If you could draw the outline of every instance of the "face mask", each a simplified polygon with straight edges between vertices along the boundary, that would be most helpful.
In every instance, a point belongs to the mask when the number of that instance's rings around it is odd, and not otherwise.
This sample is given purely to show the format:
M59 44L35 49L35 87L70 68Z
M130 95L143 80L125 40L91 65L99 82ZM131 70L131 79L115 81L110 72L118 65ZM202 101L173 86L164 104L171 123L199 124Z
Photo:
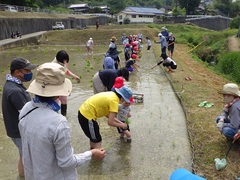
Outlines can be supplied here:
M26 81L30 81L32 79L33 73L31 71L30 73L24 74L23 80L24 79Z
M223 100L225 104L231 103L234 99L234 97L232 96L225 96L224 95Z

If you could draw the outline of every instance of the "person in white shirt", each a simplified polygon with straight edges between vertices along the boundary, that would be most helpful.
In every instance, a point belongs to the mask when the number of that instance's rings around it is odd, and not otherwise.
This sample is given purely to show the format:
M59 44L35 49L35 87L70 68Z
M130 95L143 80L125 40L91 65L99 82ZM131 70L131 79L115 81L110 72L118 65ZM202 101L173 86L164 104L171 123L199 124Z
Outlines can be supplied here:
M177 65L176 62L165 54L161 54L161 57L164 58L150 69L152 69L157 66L161 64L163 64L164 67L168 68L169 72L172 72L177 69Z
M93 53L93 48L94 42L93 44L93 39L90 37L86 44L87 52L87 53L92 55Z

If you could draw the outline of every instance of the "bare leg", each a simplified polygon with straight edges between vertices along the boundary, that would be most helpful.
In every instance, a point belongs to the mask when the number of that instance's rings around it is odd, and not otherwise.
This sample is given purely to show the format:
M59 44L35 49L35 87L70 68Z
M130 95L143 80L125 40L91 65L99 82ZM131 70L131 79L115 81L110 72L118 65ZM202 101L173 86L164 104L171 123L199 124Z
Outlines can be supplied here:
M131 138L131 133L127 130L126 129L123 133L128 137L126 138Z
M90 148L93 149L100 149L101 147L101 142L95 143L94 143L90 141Z
M20 157L18 163L18 167L19 177L24 177L24 168L22 160L22 157Z

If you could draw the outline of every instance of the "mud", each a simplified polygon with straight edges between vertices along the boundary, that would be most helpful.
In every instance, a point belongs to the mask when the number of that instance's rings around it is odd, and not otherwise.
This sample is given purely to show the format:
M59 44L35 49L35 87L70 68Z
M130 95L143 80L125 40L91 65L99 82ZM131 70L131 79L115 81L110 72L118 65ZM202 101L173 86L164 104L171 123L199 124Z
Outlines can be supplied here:
M167 78L165 70L159 67L152 70L150 68L157 62L153 52L146 52L144 45L140 64L140 72L133 72L130 76L130 81L126 83L135 93L144 93L144 103L136 103L131 106L132 112L130 127L132 135L132 143L126 143L120 139L116 128L108 126L105 118L99 119L100 129L103 139L102 145L107 151L107 155L103 161L90 161L77 168L79 175L79 179L83 180L96 179L108 180L109 179L154 179L167 180L172 172L177 168L185 168L191 171L191 153L186 128L186 122L183 110ZM93 54L93 57L80 55L77 47L68 47L67 51L71 54L71 64L70 69L83 77L80 84L73 82L73 91L71 95L68 99L68 112L67 117L72 135L72 144L76 153L80 153L89 149L89 142L79 126L77 118L77 112L80 105L89 97L94 94L91 86L93 74L102 66L102 56ZM0 179L6 180L16 179L17 175L17 164L18 154L17 150L11 141L6 135L3 122L4 121L0 121ZM51 47L29 47L22 52L22 56L32 59L36 62L41 63L52 60L56 51ZM8 71L7 65L14 56L18 55L19 49L0 52L1 65L2 71L0 75L1 80L0 84L2 88L4 81L5 75ZM63 47L57 47L58 50ZM83 65L87 63L91 65Z

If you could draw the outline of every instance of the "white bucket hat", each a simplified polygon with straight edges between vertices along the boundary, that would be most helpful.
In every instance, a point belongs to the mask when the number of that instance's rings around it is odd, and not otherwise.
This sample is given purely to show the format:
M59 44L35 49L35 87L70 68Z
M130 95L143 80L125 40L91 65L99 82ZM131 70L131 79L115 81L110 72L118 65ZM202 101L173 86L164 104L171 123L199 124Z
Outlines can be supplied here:
M236 96L240 96L240 93L238 85L233 83L228 83L224 85L222 90L218 92L221 94L227 94Z
M72 89L72 84L70 80L66 78L65 79L65 74L64 67L56 63L44 63L37 68L36 73L35 80L32 81L27 90L27 92L33 93L33 94L45 97L62 96L67 96L71 93Z

